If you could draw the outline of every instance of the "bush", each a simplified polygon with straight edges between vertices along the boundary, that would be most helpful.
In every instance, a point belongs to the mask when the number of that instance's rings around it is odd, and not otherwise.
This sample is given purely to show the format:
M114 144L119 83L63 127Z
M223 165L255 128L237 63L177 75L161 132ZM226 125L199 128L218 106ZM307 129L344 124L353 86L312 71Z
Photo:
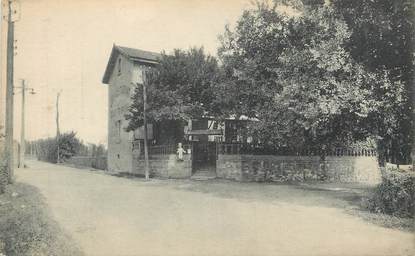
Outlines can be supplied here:
M408 217L413 218L415 213L415 175L408 173L401 173L395 170L386 170L384 173L381 184L376 187L373 194L369 200L369 209L374 212L387 214L399 217Z
M59 142L57 143L56 138L52 138L42 139L34 142L36 146L37 150L37 154L38 160L45 161L53 163L57 162L58 143L59 145L59 157L61 161L63 161L77 154L79 150L81 144L80 140L76 136L76 132L69 132L67 133L61 134L59 138Z
M5 188L8 182L8 173L7 162L5 157L0 151L0 194L4 193L5 192Z

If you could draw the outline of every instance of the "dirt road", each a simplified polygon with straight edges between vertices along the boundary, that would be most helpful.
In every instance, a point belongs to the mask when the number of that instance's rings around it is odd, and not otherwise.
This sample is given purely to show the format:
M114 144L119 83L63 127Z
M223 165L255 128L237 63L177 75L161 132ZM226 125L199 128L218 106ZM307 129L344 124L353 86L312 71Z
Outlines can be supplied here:
M344 211L345 199L336 199L321 193L315 193L286 185L274 185L238 183L219 181L202 182L183 180L153 180L148 182L138 179L130 179L111 176L84 170L30 161L30 168L16 171L17 180L37 186L45 197L54 217L73 237L87 255L389 255L415 255L414 236L408 232L384 228L367 222Z

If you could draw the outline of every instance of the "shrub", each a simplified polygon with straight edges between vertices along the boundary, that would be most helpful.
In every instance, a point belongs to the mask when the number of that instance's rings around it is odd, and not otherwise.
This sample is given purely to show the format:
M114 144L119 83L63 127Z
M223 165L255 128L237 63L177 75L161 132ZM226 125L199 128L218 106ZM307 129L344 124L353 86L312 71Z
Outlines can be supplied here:
M415 213L415 175L410 173L401 173L395 170L386 170L383 175L382 183L377 186L368 202L369 209L375 212L387 214L399 217L409 217L413 218Z
M63 161L77 154L79 150L81 144L80 140L76 136L76 132L69 132L60 135L59 140L59 157L61 161ZM56 138L48 138L46 139L42 139L35 142L37 149L37 156L39 160L53 163L57 163L57 158L58 146Z
M5 157L3 153L2 155L0 151L0 194L1 194L5 192L5 188L8 182L8 175L7 162Z

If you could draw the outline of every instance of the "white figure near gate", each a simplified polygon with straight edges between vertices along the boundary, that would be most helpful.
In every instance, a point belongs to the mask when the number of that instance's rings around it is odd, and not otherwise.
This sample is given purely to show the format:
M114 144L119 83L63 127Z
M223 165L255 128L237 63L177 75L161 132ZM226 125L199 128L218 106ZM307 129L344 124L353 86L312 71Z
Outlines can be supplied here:
M179 161L183 161L183 154L184 154L187 152L183 149L182 144L183 143L178 143L177 156L177 157Z

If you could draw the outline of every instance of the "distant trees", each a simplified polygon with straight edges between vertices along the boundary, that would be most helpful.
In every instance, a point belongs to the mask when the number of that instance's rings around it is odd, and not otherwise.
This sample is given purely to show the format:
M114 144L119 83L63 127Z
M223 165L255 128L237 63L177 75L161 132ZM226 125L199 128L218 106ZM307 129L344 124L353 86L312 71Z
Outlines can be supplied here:
M79 139L74 131L72 131L60 135L58 142L60 147L59 153L60 155L60 160L64 161L74 156L84 156L97 157L106 156L106 150L104 145L100 144L86 144ZM29 148L33 148L36 153L38 160L45 161L53 163L57 163L57 141L55 137L51 138L41 139L35 141L29 142Z
M78 153L81 146L81 141L76 137L76 133L72 131L73 132L64 133L60 135L58 140L54 138L41 139L34 142L36 149L36 153L39 160L53 163L57 163L57 147L59 142L59 160L63 161L73 156Z

